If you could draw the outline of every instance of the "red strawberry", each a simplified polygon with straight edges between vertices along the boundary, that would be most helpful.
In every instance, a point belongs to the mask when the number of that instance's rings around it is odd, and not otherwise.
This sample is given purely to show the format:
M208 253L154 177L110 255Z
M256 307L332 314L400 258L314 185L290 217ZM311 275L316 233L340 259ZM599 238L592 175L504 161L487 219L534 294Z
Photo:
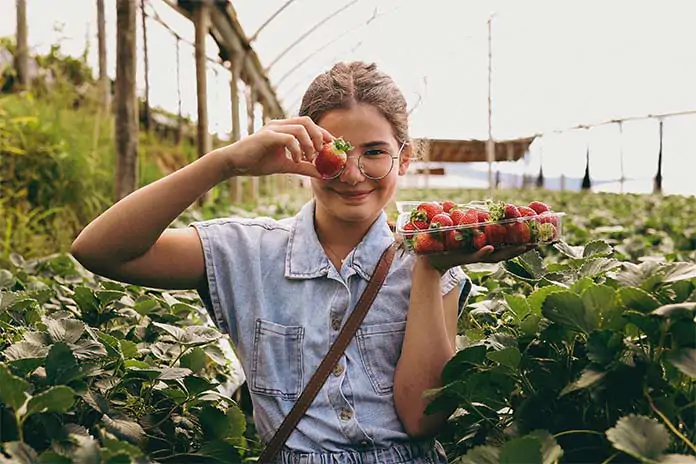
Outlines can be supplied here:
M488 212L482 211L478 211L477 214L477 222L481 223L484 222L488 221L490 219L490 215Z
M404 231L413 231L424 230L428 229L429 225L427 222L421 221L414 221L416 222L411 221L404 225L403 228Z
M410 217L411 221L423 221L430 222L434 216L443 212L443 207L439 203L433 202L425 202L418 205L416 209L412 211Z
M452 209L452 208L456 206L456 203L452 201L447 200L447 201L442 202L441 205L443 209L443 211L449 213Z
M549 206L542 202L538 201L533 201L527 206L536 212L537 214L541 214L542 213L550 210Z
M510 244L526 244L531 242L531 232L529 226L526 222L514 222L506 225L506 242Z
M450 215L455 225L459 225L474 224L478 222L478 214L476 210L472 209L462 210L464 209L455 209L450 212Z
M474 248L474 249L479 250L488 244L487 239L487 238L485 233L478 231L476 231L472 239L472 244Z
M347 152L353 148L350 144L341 138L338 138L329 143L325 143L315 158L314 163L319 173L325 178L329 179L335 177L343 168L347 160Z
M464 234L459 230L446 230L445 240L446 250L455 250L463 248L466 244L466 238Z
M484 230L488 243L494 246L496 246L504 244L506 240L506 230L504 226L500 224L489 224L484 226Z
M537 218L537 221L542 224L547 223L553 224L557 229L558 225L558 217L553 215L553 213L549 212L545 212L540 214L539 214Z
M530 216L529 217L537 215L536 211L529 207L525 206L519 206L517 207L522 217Z
M449 214L443 212L438 214L437 214L431 218L430 225L430 229L435 228L448 227L454 225L453 221Z
M417 235L415 238L414 249L417 253L426 253L439 252L444 251L445 247L444 244L431 234L427 233Z
M520 212L516 206L512 204L505 204L504 209L504 218L508 219L520 217L521 216Z

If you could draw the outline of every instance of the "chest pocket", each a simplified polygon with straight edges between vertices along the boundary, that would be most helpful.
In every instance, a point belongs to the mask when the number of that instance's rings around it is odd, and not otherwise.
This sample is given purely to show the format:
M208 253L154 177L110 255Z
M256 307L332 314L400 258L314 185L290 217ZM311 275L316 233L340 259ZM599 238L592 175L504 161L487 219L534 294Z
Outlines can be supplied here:
M384 395L393 393L394 373L400 354L406 326L406 321L400 322L366 325L358 329L356 336L358 344L360 355L364 368L373 388L377 394Z
M296 400L300 395L303 383L303 371L302 346L304 335L304 328L300 326L286 326L257 318L255 326L251 380L248 388L253 392L264 395L278 397L289 400Z

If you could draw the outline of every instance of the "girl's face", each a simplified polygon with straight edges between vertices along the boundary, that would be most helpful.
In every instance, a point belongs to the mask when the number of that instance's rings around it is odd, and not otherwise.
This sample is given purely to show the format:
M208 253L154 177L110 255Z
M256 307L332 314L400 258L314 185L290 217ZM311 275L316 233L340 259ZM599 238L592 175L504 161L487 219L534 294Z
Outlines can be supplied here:
M341 222L371 224L381 212L396 192L398 176L406 173L409 162L410 146L404 146L398 159L394 160L393 168L387 176L379 180L373 180L363 175L358 166L358 157L363 154L374 155L381 152L396 156L401 147L395 138L390 124L373 105L358 104L349 109L332 110L324 115L318 123L336 137L341 137L353 146L344 170L339 177L331 180L311 179L317 207L317 219L324 218L337 220Z

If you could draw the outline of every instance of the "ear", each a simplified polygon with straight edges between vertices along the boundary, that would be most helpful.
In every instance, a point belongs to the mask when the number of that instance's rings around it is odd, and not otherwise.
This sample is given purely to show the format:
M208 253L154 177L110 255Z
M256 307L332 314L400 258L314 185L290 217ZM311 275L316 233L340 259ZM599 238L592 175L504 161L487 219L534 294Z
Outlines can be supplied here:
M405 175L410 165L410 162L413 155L412 145L409 143L403 147L399 160L399 168L398 172L401 176Z

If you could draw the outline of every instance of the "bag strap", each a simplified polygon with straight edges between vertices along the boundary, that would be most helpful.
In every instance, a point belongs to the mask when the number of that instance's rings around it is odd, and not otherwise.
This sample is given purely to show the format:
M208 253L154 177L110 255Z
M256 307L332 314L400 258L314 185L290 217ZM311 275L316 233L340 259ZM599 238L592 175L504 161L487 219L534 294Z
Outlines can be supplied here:
M282 423L260 456L258 461L263 463L272 462L320 390L361 324L385 279L394 257L397 245L393 242L383 253L372 276L355 307L338 336L291 410Z

